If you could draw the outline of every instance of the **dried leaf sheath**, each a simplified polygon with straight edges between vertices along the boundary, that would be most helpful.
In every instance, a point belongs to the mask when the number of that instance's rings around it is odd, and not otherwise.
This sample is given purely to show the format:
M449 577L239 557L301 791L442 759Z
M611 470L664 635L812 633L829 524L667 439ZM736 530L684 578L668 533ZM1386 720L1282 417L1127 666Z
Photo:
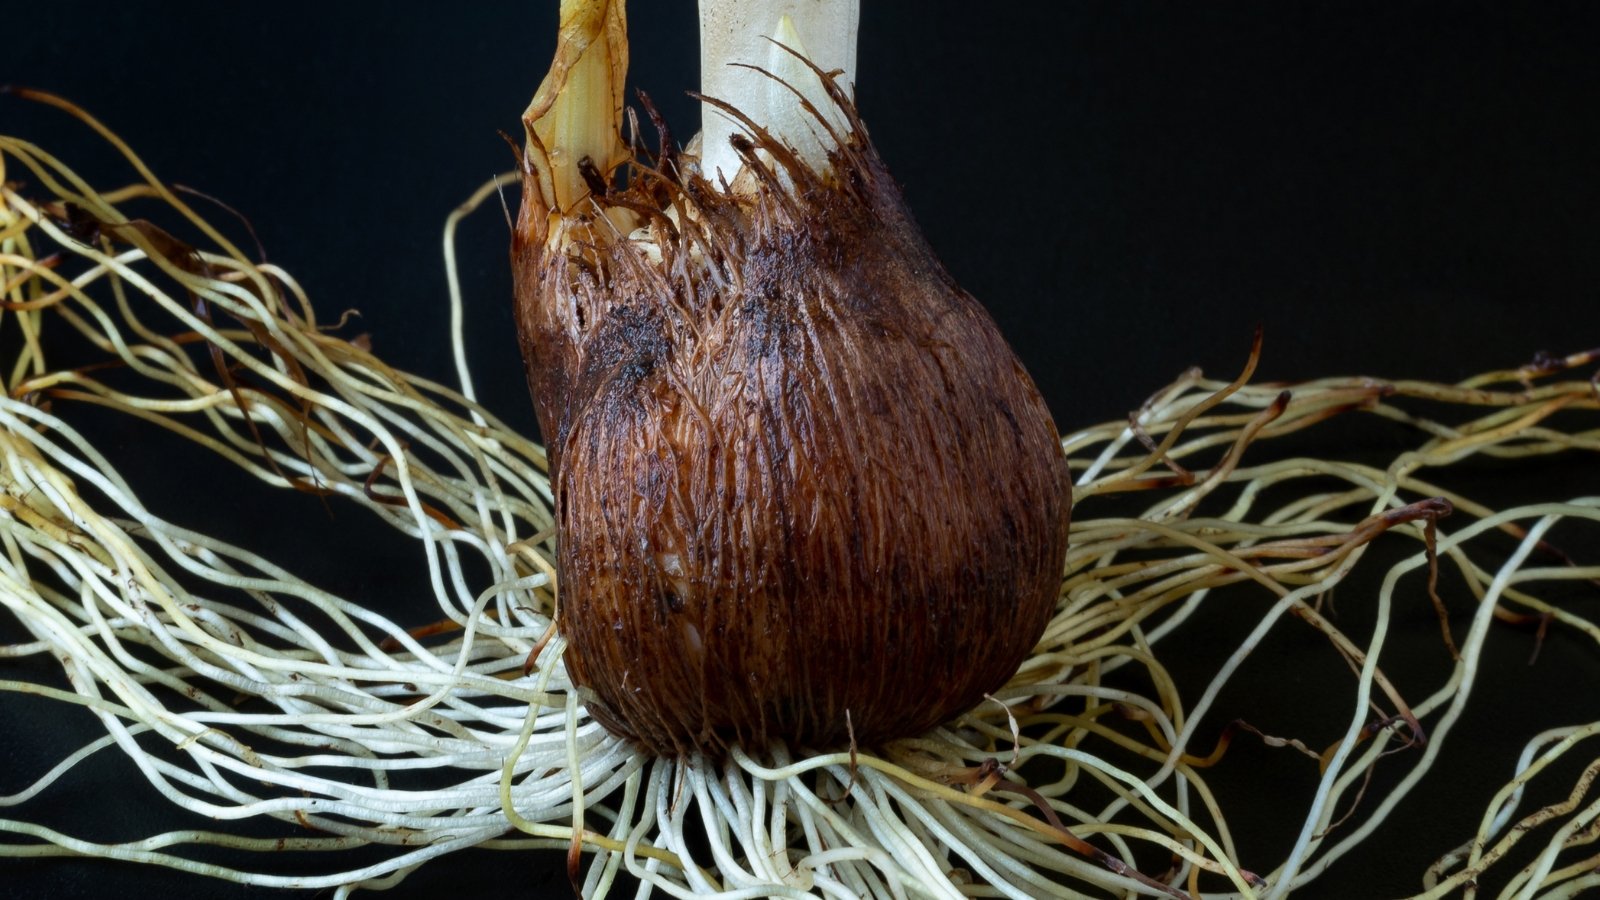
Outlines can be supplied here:
M1070 503L1067 471L1048 409L984 309L952 281L927 246L844 94L828 86L851 130L840 136L828 172L815 171L758 128L737 142L747 168L726 193L665 153L634 164L628 186L562 210L547 206L546 167L529 165L513 254L520 332L536 406L550 450L560 526L561 608L569 669L597 719L656 753L669 754L781 739L817 745L845 740L847 711L863 744L915 734L953 717L1005 682L1045 628L1059 588Z

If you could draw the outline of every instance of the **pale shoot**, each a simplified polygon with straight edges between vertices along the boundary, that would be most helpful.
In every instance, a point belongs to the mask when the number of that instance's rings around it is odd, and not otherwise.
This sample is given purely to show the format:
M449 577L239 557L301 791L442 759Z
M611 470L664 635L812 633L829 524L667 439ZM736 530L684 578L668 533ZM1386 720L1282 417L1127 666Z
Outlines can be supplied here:
M589 194L592 176L586 177L586 169L604 179L628 158L620 133L628 52L624 4L610 0L563 0L557 55L523 117L527 138L526 162L536 173L545 209L557 217L564 215Z
M831 141L802 101L802 97L841 134L845 122L815 73L801 58L835 77L847 94L853 93L860 0L700 0L701 94L732 105L796 152L803 161L817 171L826 171ZM705 104L700 139L702 173L713 183L735 183L742 162L730 141L745 128L721 109Z

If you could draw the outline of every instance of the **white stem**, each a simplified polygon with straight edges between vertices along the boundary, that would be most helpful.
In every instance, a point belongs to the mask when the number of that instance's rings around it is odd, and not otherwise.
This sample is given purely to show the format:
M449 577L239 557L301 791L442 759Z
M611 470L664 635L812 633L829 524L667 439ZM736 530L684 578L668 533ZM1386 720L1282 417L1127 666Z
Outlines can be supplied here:
M699 0L701 45L701 93L733 105L797 151L803 160L820 171L827 167L827 138L790 89L798 90L834 124L835 109L815 74L776 43L803 54L824 71L842 71L838 83L853 94L860 0ZM730 138L744 129L724 113L707 105L702 108L701 163L703 173L715 184L720 176L731 183L742 163L730 144ZM773 74L778 80L739 65L755 65Z

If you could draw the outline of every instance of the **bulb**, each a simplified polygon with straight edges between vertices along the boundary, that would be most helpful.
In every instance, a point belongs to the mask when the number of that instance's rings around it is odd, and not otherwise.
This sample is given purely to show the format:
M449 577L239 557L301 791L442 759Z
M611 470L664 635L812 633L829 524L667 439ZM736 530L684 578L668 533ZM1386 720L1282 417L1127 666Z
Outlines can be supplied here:
M674 755L783 741L806 746L869 745L921 733L955 717L1006 682L1041 635L1055 607L1066 548L1071 486L1058 435L1039 392L983 307L951 280L921 235L845 92L821 71L803 68L830 107L809 117L826 153L820 165L747 118L728 145L743 164L735 178L710 178L663 133L659 151L632 158L617 134L626 39L618 6L580 22L564 21L562 53L530 109L523 198L512 246L519 333L538 419L548 448L559 528L559 609L567 669L595 719L652 753Z

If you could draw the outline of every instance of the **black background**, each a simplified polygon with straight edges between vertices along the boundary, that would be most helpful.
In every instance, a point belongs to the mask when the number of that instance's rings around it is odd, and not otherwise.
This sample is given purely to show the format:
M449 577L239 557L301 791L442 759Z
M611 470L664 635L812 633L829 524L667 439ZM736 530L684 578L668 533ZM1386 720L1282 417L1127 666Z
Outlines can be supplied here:
M1600 344L1600 60L1600 20L1588 4L1384 3L865 3L857 102L928 237L958 281L987 304L1042 388L1063 431L1121 415L1189 365L1229 377L1242 364L1253 327L1266 329L1261 378L1290 380L1345 373L1448 380ZM5 3L0 80L52 90L78 101L123 136L161 176L216 195L248 216L272 260L293 271L325 315L352 306L389 363L449 380L444 283L438 245L444 214L512 158L498 131L512 133L552 54L555 4L99 3ZM190 524L252 504L243 535L314 581L371 602L419 602L392 544L363 542L305 497L261 498L242 481L181 482L111 429L106 450L148 476L158 511ZM1467 833L1522 740L1509 737L1410 802L1421 811L1302 895L1376 898L1411 892L1424 865ZM461 233L462 268L480 396L511 424L534 428L511 329L504 223L493 203ZM695 31L692 3L634 3L632 82L648 89L682 136L694 131ZM8 896L245 895L253 892L128 865L0 861ZM399 892L447 891L478 896L563 896L558 859L472 853L427 866ZM15 790L96 731L87 717L7 698L18 709L0 739L0 792ZM115 792L137 774L116 770L50 794L77 832L111 840L149 832L160 801L123 802ZM0 130L35 140L105 186L130 177L89 132L58 113L0 97ZM1562 685L1558 644L1532 669L1523 665L1532 639L1513 635L1516 682L1482 701L1504 722L1528 712L1517 691L1562 689L1582 700L1591 682ZM1298 820L1273 817L1270 789L1259 818L1239 826L1275 849ZM1593 459L1525 488L1570 496L1573 478L1593 489ZM295 540L250 535L274 523L295 523ZM1593 672L1594 648L1570 641L1565 649ZM1593 699L1559 723L1597 718Z

